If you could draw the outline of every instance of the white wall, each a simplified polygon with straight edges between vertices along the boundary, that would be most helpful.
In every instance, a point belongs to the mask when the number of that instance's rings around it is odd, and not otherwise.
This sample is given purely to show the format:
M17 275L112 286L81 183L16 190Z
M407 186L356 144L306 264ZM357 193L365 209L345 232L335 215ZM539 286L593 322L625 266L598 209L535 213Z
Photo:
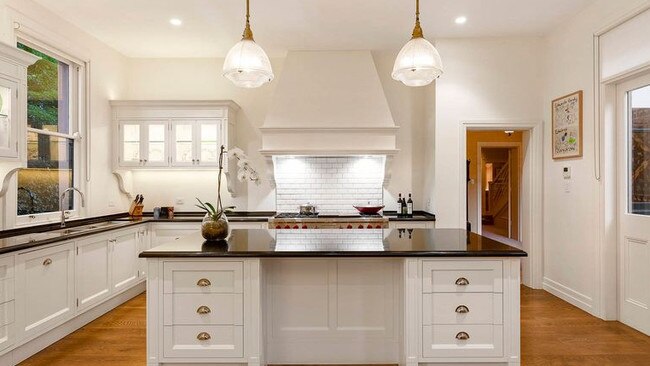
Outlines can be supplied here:
M566 161L552 161L550 143L545 143L544 166L544 288L594 315L601 315L600 296L615 296L615 294L600 294L598 287L599 278L598 251L600 219L599 184L594 175L594 83L593 34L648 0L599 0L546 37L544 41L545 80L543 101L546 137L551 135L550 106L553 99L578 90L584 90L583 158ZM572 173L570 192L565 192L562 170L563 166L570 166Z
M220 75L223 59L129 59L127 99L232 99L242 107L236 119L237 143L250 157L254 166L262 173L267 169L264 158L258 152L261 146L261 136L258 128L262 126L277 83L273 82L258 89L242 89L236 87ZM413 154L421 150L425 140L420 130L424 116L423 94L426 89L411 89L393 80L390 75L396 52L373 52L373 58L396 125L400 126L398 134L398 146L401 150L394 159L390 185L384 193L384 199L388 209L396 209L397 192L413 192L416 209L423 207L422 193L422 169L412 169L413 163L420 164L421 154ZM174 174L160 174L156 172L142 172L134 175L134 190L145 195L148 207L163 204L161 195L152 190L157 190L171 196L185 198L185 205L176 205L178 211L195 210L192 201L194 196L203 197L207 200L215 197L215 179L210 172L197 172L192 184L178 185L173 178ZM275 210L275 193L266 180L261 186L249 185L247 196L233 199L224 196L224 204L235 204L238 210ZM282 77L283 58L273 58L272 63L276 80ZM165 204L175 204L166 198Z
M435 123L435 175L433 187L427 185L427 193L432 199L432 209L436 214L436 227L445 228L465 228L465 200L461 199L465 191L465 182L461 182L461 170L465 165L461 156L465 154L461 149L461 126L463 122L523 122L538 121L542 119L541 93L542 81L542 39L535 38L487 39L444 39L437 41L436 45L444 59L445 73L437 82L435 94L435 122L428 117L428 124ZM433 103L430 99L425 103Z
M91 158L90 181L85 188L87 193L87 213L91 216L124 211L128 201L119 193L117 181L106 167L110 165L110 124L111 118L108 100L122 97L127 85L126 74L127 58L116 51L42 7L29 0L7 0L0 3L0 13L2 24L0 31L3 41L15 45L15 34L13 34L13 24L15 20L39 35L41 40L54 45L63 52L80 59L91 62L90 89L91 98L90 109L90 124L92 131L91 145L92 149L89 154Z

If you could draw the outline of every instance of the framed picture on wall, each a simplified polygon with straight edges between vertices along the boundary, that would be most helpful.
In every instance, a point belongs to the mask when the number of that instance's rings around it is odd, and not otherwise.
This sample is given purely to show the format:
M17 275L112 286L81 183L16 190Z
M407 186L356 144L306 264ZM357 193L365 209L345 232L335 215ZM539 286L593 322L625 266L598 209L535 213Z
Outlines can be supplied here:
M582 137L583 127L583 90L552 100L552 159L565 159L582 157L583 149L583 141Z

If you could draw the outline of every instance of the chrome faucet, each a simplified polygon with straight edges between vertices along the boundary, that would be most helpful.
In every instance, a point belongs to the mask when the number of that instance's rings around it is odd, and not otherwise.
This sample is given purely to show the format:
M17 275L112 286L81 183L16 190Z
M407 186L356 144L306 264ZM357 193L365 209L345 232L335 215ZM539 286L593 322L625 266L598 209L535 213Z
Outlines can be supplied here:
M72 191L72 192L76 191L80 194L81 200L81 206L85 208L85 197L83 193L78 189L74 187L70 187L63 191L60 197L61 220L61 225L60 225L62 228L66 226L65 221L65 210L63 205L63 201L65 197L66 193Z

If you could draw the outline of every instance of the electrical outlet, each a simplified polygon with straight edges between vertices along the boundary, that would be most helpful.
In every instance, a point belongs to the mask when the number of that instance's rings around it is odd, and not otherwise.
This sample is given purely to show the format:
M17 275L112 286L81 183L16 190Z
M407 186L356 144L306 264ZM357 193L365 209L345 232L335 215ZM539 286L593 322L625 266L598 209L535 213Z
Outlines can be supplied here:
M175 200L176 205L184 205L185 203L184 198L176 198L176 202Z

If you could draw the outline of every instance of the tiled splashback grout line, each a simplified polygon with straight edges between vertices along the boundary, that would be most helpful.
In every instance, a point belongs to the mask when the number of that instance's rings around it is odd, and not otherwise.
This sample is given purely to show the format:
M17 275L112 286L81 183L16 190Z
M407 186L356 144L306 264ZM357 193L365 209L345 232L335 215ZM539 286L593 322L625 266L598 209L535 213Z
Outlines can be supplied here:
M369 202L380 205L383 201L384 157L380 156L315 157L299 157L275 156L274 161L276 188L276 203L278 212L297 212L299 204L308 203L314 204L320 213L357 213L351 205Z

